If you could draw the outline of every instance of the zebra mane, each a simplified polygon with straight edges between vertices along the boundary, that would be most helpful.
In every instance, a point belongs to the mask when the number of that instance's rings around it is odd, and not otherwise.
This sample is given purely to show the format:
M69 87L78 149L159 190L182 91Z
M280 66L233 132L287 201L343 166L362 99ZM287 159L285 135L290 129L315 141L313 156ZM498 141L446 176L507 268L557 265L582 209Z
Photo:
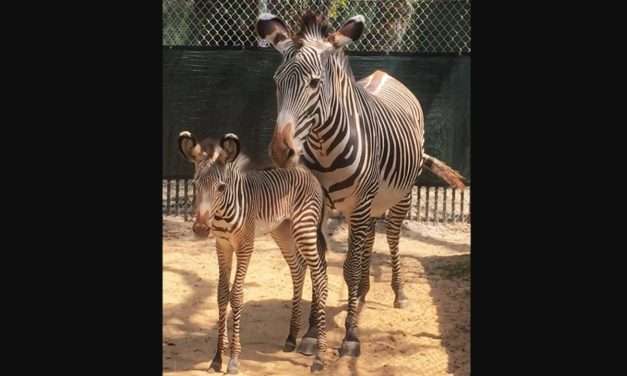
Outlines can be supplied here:
M327 37L331 32L330 26L324 15L315 15L312 11L308 11L301 17L300 24L300 30L294 35L292 39L298 46L302 46L302 40L313 41L318 41Z
M250 157L244 152L240 152L236 160L228 163L230 168L234 169L243 174L253 171L259 171L277 169L272 165L268 165L264 163Z
M218 141L212 138L208 137L197 143L202 147L200 148L210 156L212 156L218 144Z

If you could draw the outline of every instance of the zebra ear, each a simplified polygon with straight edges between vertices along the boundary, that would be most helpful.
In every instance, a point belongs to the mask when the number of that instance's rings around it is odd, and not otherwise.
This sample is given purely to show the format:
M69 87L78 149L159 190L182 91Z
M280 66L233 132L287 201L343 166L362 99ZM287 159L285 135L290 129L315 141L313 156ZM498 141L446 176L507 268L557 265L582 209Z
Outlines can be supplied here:
M269 13L262 13L257 19L256 30L260 38L270 43L275 49L281 53L283 53L293 42L290 38L290 33L286 24L278 17Z
M178 141L178 147L180 152L185 159L192 163L199 162L204 158L203 151L201 147L197 142L194 136L188 131L184 131L179 134Z
M357 15L347 20L339 30L334 33L330 34L326 39L336 48L340 48L350 43L359 39L363 33L365 21L365 17L362 15Z
M231 162L235 160L238 156L240 152L240 142L238 136L232 133L228 133L223 136L220 142L220 147L222 148L221 155L225 163L226 162Z

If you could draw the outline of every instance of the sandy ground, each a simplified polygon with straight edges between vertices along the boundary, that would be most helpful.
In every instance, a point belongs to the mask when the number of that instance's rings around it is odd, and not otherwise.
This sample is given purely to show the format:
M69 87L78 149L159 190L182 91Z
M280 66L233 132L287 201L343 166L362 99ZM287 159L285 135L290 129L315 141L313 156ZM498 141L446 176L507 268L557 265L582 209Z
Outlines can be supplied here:
M360 317L361 356L357 359L339 358L337 352L343 337L347 290L341 273L347 247L347 231L345 222L334 221L328 254L329 294L327 305L328 338L332 361L322 375L470 375L470 225L426 225L415 222L407 222L403 231L400 245L405 291L411 302L405 309L393 309L394 295L390 286L391 265L383 224L378 224L371 269L371 288L367 298L367 305ZM191 233L191 223L178 218L164 217L163 238L163 369L165 375L205 375L216 346L217 328L217 262L213 239L196 241ZM292 287L289 270L278 249L269 236L258 237L245 284L241 334L242 350L239 375L308 375L312 359L296 352L284 353L281 348L288 333ZM304 320L308 315L312 288L308 280L304 292ZM228 362L228 351L223 359L223 373Z

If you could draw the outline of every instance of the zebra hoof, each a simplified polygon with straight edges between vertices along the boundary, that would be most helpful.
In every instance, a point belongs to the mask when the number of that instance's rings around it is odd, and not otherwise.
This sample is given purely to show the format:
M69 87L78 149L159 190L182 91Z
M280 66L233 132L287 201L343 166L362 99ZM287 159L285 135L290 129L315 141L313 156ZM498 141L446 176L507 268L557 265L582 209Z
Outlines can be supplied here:
M404 308L408 306L409 300L402 288L397 288L399 289L395 289L395 293L394 308Z
M238 359L231 359L229 362L227 369L227 374L238 374L239 367L239 363Z
M317 339L312 337L303 337L298 348L298 352L304 355L305 355L309 356L314 354L316 349L317 349Z
M403 299L399 300L395 300L394 303L394 308L397 308L402 309L407 307L409 303L409 300L407 299Z
M314 373L322 371L324 368L324 363L319 359L315 359L313 363L310 368L311 373Z
M283 350L285 352L292 352L294 351L296 347L296 343L294 339L290 336L291 337L288 337L284 345Z
M357 357L360 355L360 342L356 341L343 341L342 344L340 351L340 356Z
M212 371L218 373L221 371L222 365L222 360L220 355L218 354L216 354L216 355L212 361L212 362L207 372L211 372Z

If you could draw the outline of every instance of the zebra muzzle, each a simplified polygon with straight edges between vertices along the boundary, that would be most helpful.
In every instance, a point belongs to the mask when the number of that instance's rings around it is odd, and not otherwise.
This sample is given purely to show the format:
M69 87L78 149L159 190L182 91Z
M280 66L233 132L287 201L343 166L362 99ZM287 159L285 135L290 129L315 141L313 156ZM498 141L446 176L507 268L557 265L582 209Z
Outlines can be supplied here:
M197 214L196 218L193 224L192 229L193 233L198 237L205 238L209 237L210 233L210 227L207 220L208 213L202 214L204 215Z
M210 230L209 226L204 223L196 222L193 223L192 229L193 233L198 237L205 238L209 237L210 231Z
M296 164L300 151L294 141L294 122L288 122L276 127L275 132L269 146L270 156L274 163L276 165L280 167L289 167Z

